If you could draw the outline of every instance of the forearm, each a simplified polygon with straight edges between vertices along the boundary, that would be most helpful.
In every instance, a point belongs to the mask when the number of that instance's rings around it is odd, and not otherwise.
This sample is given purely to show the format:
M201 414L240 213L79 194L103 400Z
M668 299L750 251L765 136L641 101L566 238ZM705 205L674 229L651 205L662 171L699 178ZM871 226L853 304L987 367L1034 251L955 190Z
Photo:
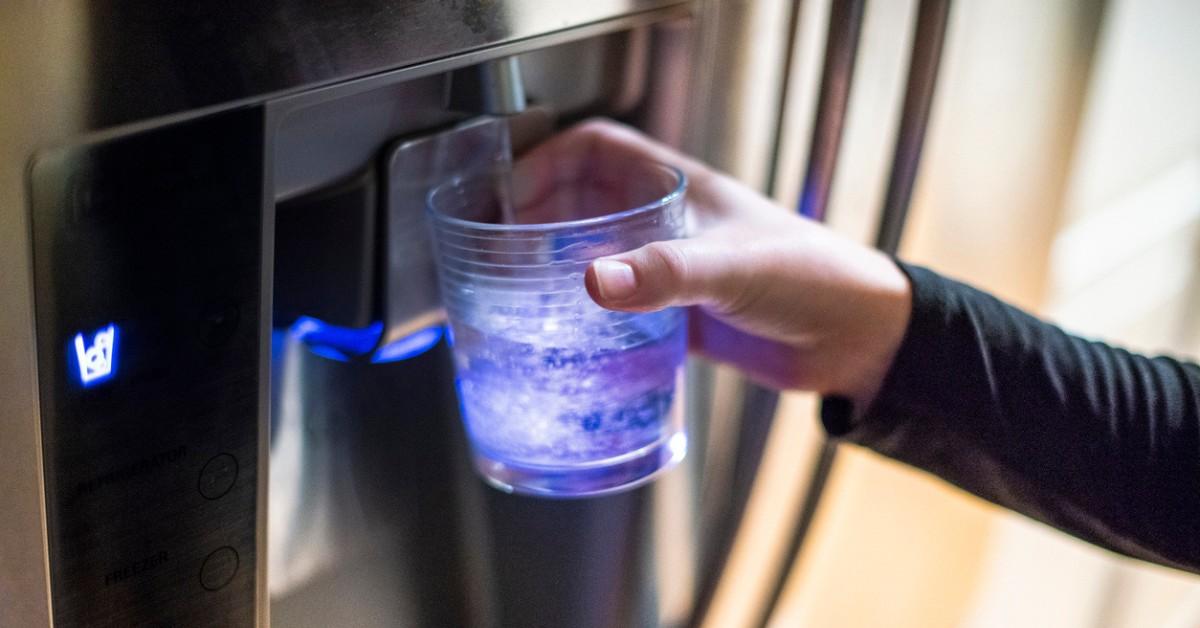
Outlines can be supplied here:
M854 421L848 413L826 412L825 420L831 433L929 471L969 491L1098 544L1135 556L1200 572L1200 374L1200 368L1166 358L1150 359L1069 335L991 297L920 268L906 266L913 288L913 308L905 338L873 404Z

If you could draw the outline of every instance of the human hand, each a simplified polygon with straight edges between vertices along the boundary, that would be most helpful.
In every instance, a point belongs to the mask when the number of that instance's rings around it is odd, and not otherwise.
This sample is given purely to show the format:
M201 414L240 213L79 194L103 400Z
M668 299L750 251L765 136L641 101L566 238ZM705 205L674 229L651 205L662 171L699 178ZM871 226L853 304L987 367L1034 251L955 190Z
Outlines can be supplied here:
M527 153L515 164L513 201L519 207L545 194L557 181L577 179L580 173L616 172L631 160L654 161L679 167L688 179L689 238L652 243L636 250L595 260L584 277L588 292L601 307L642 313L672 306L691 306L689 338L692 350L710 358L736 366L757 381L782 389L799 389L847 397L864 409L875 395L903 338L911 309L911 291L906 277L886 256L786 210L733 179L631 129L610 121L594 120L570 128Z

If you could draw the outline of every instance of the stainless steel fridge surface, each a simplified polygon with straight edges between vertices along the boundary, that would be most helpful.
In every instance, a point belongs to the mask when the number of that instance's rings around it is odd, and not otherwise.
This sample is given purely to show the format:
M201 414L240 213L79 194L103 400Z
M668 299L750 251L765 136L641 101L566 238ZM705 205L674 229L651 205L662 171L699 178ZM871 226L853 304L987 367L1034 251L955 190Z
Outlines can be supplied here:
M394 158L396 147L482 114L507 115L518 149L583 116L612 115L672 143L702 146L712 54L710 3L672 0L323 2L98 4L77 0L54 3L12 3L0 8L0 50L6 87L0 91L0 275L2 351L0 380L0 626L335 626L665 626L693 624L719 572L762 445L759 436L726 451L706 451L708 393L700 366L690 394L692 447L685 463L645 487L604 498L555 502L505 494L485 486L470 469L423 223L411 214L424 190L407 176L417 165ZM748 432L763 435L771 417L757 413ZM701 522L703 511L729 519Z

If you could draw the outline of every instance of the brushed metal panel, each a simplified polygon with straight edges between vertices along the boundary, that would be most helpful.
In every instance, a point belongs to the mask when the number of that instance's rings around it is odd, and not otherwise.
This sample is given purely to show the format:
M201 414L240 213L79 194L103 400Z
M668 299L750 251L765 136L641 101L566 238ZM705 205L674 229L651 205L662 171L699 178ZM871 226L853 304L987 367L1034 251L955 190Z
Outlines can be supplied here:
M39 154L31 173L36 312L50 575L55 625L147 625L252 626L256 616L256 509L259 414L262 110L243 109L147 133ZM89 381L81 372L78 346L98 328L110 330L111 378Z
M78 84L77 105L88 129L102 128L207 106L363 76L465 51L533 37L652 9L681 4L678 0L590 0L582 3L557 0L367 0L303 0L131 3L74 1L59 3L7 3L0 11L0 32L0 57L17 58L16 50L41 49L63 64L38 80ZM47 29L72 29L79 39L69 45L78 52L44 48L56 39L42 36ZM16 29L21 21L34 29Z
M465 440L456 411L450 353L445 341L420 355L393 362L341 361L318 355L293 333L283 332L276 358L271 444L269 561L272 616L277 625L298 627L355 626L478 626L488 620L473 613L466 564L471 549L464 543L459 506L462 491L481 490L466 472Z

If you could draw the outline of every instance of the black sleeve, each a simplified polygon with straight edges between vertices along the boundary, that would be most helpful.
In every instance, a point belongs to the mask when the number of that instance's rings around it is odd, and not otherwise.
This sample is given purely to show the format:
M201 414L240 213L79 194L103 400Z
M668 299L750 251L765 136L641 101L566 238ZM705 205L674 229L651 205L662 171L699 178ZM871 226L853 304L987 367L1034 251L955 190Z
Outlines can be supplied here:
M830 434L928 471L968 491L1098 545L1132 556L1200 573L1200 367L1165 357L1150 358L1070 335L988 295L916 266L899 264L913 285L913 314L902 345L874 403L856 420L847 404L826 399L821 416Z

